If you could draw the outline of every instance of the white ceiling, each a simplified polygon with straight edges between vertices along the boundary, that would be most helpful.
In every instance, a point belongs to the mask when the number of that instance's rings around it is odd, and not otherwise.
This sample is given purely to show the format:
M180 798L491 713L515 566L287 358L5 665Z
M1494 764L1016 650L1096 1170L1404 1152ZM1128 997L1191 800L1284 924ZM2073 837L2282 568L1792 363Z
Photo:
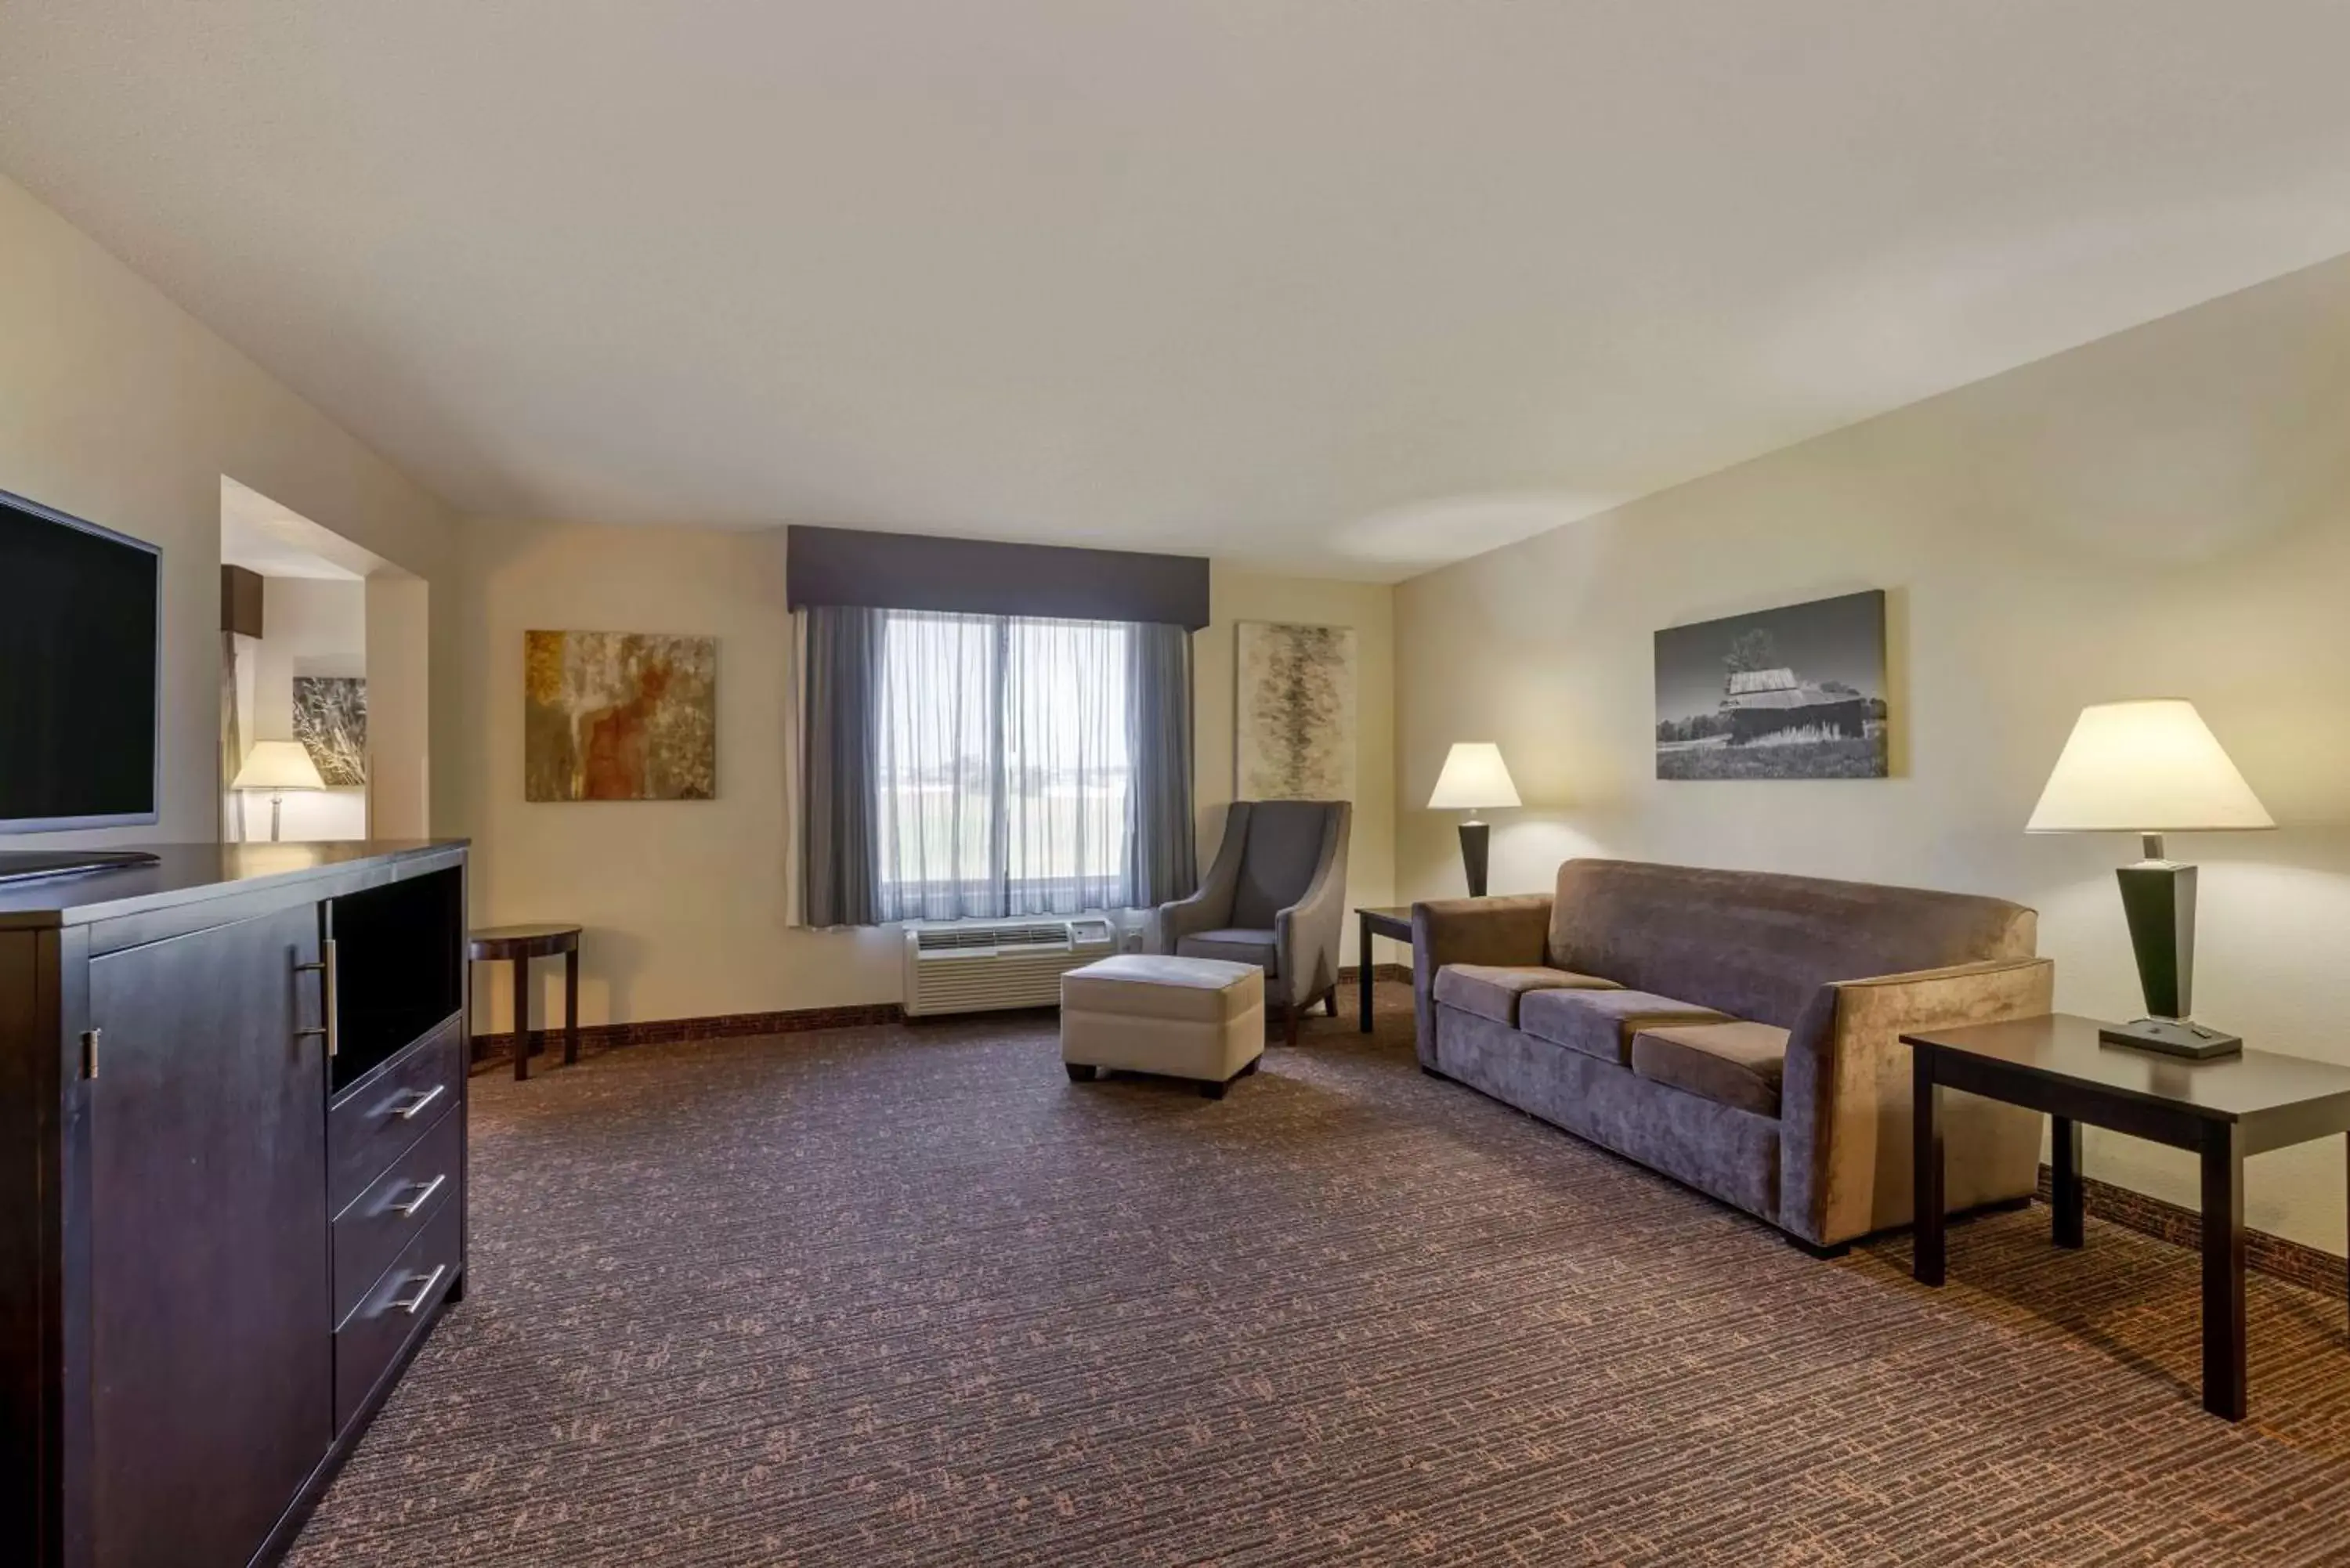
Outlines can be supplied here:
M0 165L364 439L466 511L629 523L823 524L1202 550L1273 568L1396 578L2350 249L2350 5L2328 0L411 0L396 5L82 0L0 5Z
M361 581L384 566L380 558L230 477L221 480L221 558L224 564L241 566L264 576L338 581Z

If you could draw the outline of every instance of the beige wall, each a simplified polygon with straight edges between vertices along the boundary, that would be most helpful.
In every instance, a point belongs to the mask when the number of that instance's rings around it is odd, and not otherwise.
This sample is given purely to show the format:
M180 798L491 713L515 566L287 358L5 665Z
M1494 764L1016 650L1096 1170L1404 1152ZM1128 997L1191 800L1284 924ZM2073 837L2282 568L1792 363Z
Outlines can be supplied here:
M477 839L474 912L483 922L569 919L590 928L583 960L582 1017L594 1023L890 1002L900 994L897 931L812 931L789 925L785 793L789 635L782 532L615 529L484 521L469 524L459 599L459 657L469 674L458 697L463 812ZM522 800L521 658L523 632L534 628L674 631L718 638L718 797L713 802L530 804ZM1357 889L1385 898L1392 878L1391 593L1388 588L1218 573L1213 577L1215 623L1198 635L1198 791L1206 855L1231 794L1232 620L1278 618L1355 625L1363 634L1362 804L1353 849ZM509 1016L503 971L483 971L483 997L495 1028ZM545 966L538 1006L553 1000L554 966Z
M432 698L434 617L432 584L411 575L377 571L365 581L366 668L369 708L369 812L371 835L380 839L413 839L431 836L433 830L434 753ZM452 659L444 676L453 685L459 675ZM459 831L453 811L442 833Z
M163 787L159 826L24 841L63 843L211 840L218 835L219 524L223 474L248 483L421 576L442 572L452 545L449 512L13 182L0 178L0 485L163 548Z
M1390 586L1250 574L1218 566L1211 570L1211 624L1195 635L1195 802L1201 867L1213 858L1234 788L1235 628L1239 621L1256 620L1351 627L1358 633L1357 794L1349 854L1347 903L1351 906L1391 903L1395 886L1394 588ZM1350 914L1346 922L1342 961L1355 962L1356 923ZM1400 961L1404 950L1397 947L1374 955L1374 961Z
M2027 837L2021 829L2079 707L2103 699L2176 694L2194 700L2284 828L2282 833L2174 837L2172 853L2203 865L2198 1012L2266 1047L2350 1062L2350 704L2344 596L2350 575L2350 264L2334 263L2004 375L1405 584L1398 596L1399 759L1405 800L1425 799L1449 741L1490 738L1502 743L1529 807L1497 819L1493 891L1544 889L1562 857L1593 853L1885 880L2002 894L2038 906L2065 1009L2131 1016L2140 1005L2111 869L2137 852L2121 836ZM1653 778L1651 634L1659 628L1868 587L1890 591L1898 777L1881 783L1664 784ZM2248 1183L2251 1223L2331 1250L2344 1246L2343 1147L2334 1139L2254 1159ZM1410 810L1399 832L1399 883L1415 898L1458 893L1461 876L1449 818ZM2150 1145L2090 1134L2090 1174L2192 1203L2192 1166Z
M457 753L467 820L477 841L474 912L485 924L555 919L584 924L582 1017L591 1023L700 1016L894 1001L899 989L895 932L815 932L790 928L786 895L785 747L790 630L784 588L784 533L675 528L631 530L474 520L467 524L466 563L459 589L459 657L469 674L459 700L463 739ZM712 802L527 803L522 798L522 649L526 629L629 630L714 636L717 646L717 795ZM494 1028L509 1026L503 965L480 972ZM543 966L542 1005L552 998L555 966Z
M240 734L247 750L257 741L295 739L293 682L296 676L367 676L366 585L363 581L264 577L264 636L246 644L244 658L253 666L253 701L249 722L241 725ZM368 792L362 786L287 794L282 803L281 836L287 841L358 839L368 836ZM271 810L268 795L245 793L240 798L246 839L268 838Z

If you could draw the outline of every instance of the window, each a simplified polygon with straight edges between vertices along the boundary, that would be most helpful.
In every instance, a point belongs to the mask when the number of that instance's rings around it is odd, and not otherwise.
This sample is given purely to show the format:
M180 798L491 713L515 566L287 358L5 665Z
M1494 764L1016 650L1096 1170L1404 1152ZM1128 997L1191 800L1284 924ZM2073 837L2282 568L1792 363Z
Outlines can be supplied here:
M1129 732L1132 628L1120 623L891 610L882 614L876 779L879 919L1059 913L1136 903L1128 850L1134 805Z

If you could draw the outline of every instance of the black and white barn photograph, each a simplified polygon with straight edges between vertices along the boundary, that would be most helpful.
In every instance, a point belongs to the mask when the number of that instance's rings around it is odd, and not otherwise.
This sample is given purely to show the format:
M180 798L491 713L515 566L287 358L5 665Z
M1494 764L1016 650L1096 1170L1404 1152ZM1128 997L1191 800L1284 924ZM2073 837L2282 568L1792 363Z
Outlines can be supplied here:
M1660 630L1655 635L1657 777L1668 780L1877 778L1887 777L1885 593L1873 590Z

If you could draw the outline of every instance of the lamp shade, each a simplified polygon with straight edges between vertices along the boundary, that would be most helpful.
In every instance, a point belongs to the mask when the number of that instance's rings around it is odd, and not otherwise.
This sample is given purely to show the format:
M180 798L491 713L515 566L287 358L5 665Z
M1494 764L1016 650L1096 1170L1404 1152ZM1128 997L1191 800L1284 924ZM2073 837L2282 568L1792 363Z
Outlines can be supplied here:
M248 752L232 786L241 790L323 790L327 785L304 745L295 741L258 741Z
M1455 742L1451 748L1428 805L1430 809L1475 809L1519 806L1520 799L1496 744L1490 742Z
M2147 833L2273 828L2273 821L2189 701L2153 699L2092 705L2082 711L2026 827L2029 832L2124 831Z

